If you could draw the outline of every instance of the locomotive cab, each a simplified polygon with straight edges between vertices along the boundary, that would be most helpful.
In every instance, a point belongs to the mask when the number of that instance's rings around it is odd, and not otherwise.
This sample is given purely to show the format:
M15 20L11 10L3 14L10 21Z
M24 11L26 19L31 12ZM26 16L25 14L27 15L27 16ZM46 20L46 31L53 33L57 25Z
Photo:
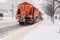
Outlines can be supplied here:
M37 9L32 5L26 2L24 2L20 4L19 3L16 15L16 19L18 20L19 24L28 23L34 23L39 22L41 15L41 14L38 9Z

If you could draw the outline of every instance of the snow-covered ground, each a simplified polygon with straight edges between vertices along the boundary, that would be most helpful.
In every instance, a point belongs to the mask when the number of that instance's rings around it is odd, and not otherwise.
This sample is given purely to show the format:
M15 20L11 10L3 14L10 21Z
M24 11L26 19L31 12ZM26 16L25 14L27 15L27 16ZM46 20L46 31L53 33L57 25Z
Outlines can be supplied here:
M15 20L13 19L3 19L1 20L0 21L0 29L3 28L16 25L19 23Z
M24 36L23 40L60 40L60 35L59 31L60 25L60 20L55 20L55 23L54 24L50 21L46 19L44 19L41 23L40 21L38 25L35 25L38 27L36 29L31 31L25 36ZM46 17L45 16L45 18L46 18Z
M44 19L45 20L41 21L39 23L36 23L34 25L31 25L31 26L21 26L21 25L18 25L18 23L17 22L16 23L11 21L11 23L16 24L16 26L10 26L10 27L8 26L8 27L6 27L5 29L2 29L3 32L3 34L4 32L7 32L7 35L4 36L4 37L1 38L0 40L60 40L60 33L59 33L59 28L60 28L60 20L55 20L55 23L54 24L50 20L48 20L47 16L45 15L43 16ZM13 29L13 30L12 30ZM0 30L1 31L1 30ZM7 31L8 31L8 32ZM5 34L6 34L6 33Z

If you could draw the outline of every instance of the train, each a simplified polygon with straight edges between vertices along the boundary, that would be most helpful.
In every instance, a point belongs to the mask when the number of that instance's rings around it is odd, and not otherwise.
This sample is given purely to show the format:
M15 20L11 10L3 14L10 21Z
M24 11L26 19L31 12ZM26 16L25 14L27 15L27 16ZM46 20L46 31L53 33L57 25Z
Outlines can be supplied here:
M33 24L38 22L42 20L43 18L42 17L42 13L35 7L29 3L28 2L25 2L18 4L17 8L16 17L16 18L20 25L21 24Z

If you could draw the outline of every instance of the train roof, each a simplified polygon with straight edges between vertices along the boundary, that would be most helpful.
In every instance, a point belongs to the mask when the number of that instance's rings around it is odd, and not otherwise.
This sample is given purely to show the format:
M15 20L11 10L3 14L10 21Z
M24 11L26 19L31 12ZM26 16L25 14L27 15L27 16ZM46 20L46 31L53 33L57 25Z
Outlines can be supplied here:
M23 3L18 4L21 5L33 5L27 2L23 2Z
M29 5L33 6L34 9L39 10L31 4L27 2L23 2L23 3L18 4L18 6L23 5Z

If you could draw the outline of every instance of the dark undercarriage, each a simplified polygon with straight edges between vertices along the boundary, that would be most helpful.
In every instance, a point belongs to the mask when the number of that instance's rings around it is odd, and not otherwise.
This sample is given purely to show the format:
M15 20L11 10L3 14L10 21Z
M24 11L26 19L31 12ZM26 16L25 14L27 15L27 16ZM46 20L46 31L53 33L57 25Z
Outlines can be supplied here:
M34 21L30 21L32 20L28 17L25 17L25 22L19 20L19 22L18 20L19 24L34 24Z

